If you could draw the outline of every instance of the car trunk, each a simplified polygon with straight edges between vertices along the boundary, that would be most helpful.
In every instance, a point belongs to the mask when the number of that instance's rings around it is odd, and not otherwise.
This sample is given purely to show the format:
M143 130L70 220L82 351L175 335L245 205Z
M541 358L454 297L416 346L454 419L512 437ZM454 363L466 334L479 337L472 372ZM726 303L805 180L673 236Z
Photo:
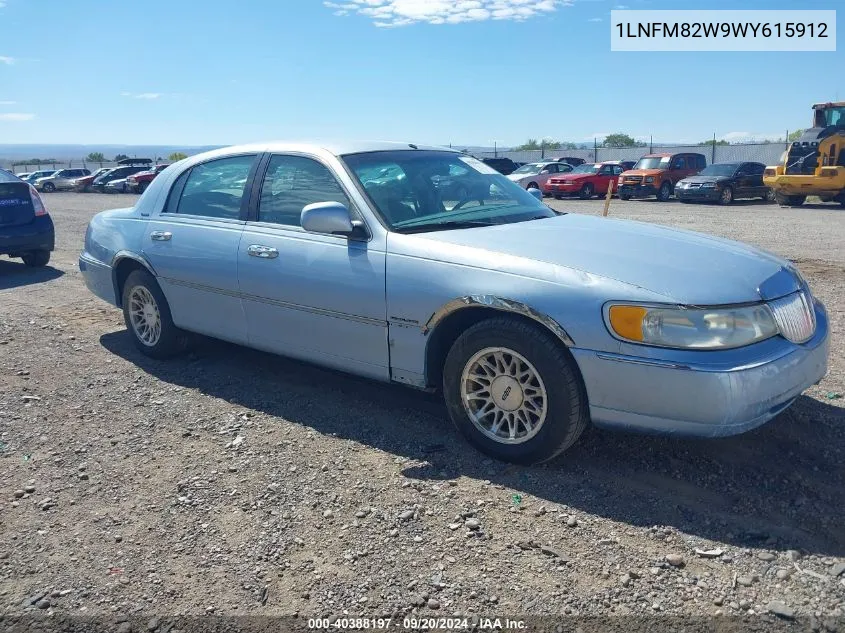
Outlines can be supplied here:
M0 183L0 227L7 226L17 226L31 223L34 219L35 212L28 184L21 182L12 182L8 183Z

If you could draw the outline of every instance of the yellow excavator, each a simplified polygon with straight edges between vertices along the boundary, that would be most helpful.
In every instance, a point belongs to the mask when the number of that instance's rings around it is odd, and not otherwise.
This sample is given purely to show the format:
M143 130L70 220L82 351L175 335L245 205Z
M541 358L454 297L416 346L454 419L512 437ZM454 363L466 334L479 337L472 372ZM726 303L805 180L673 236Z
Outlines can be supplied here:
M763 183L774 191L777 202L783 206L801 207L808 196L818 196L824 202L836 201L845 207L845 101L813 104L814 115L813 127L804 131L799 139L792 142L782 156L779 165L765 168Z

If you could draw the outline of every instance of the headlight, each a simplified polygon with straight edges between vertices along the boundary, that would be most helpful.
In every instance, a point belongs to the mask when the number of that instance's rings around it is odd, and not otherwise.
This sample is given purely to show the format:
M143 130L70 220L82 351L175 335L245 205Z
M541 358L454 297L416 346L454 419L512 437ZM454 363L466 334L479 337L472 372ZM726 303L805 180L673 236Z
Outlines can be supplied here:
M654 181L654 177L649 176L645 178L645 182L648 183L653 183Z
M705 182L700 186L703 188L713 188L717 186L716 183L712 182Z
M684 349L726 349L744 346L778 335L779 330L771 311L765 303L747 306L711 308L687 308L672 306L611 305L605 311L605 320L610 330L618 337L628 341L650 345Z
M618 183L619 185L623 184L623 177L621 176L620 175L618 179Z

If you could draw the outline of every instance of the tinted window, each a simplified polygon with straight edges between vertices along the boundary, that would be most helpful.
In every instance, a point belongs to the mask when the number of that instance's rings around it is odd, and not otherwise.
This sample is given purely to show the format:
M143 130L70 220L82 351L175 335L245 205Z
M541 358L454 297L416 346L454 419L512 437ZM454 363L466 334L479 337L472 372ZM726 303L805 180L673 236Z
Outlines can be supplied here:
M254 161L254 156L238 156L206 162L195 166L187 173L181 175L174 185L165 212L216 218L239 219L241 204L250 170Z
M686 169L686 161L684 156L680 156L675 158L674 158L671 165L671 169Z
M763 164L751 163L744 167L748 174L753 175L761 175L765 172L765 167Z
M296 156L275 155L271 159L262 186L258 212L258 221L294 226L300 226L301 213L304 206L314 203L332 201L339 202L351 208L350 201L330 171L322 164L312 159Z
M699 169L703 169L707 166L706 159L703 155L699 155L695 158L697 158L697 168Z

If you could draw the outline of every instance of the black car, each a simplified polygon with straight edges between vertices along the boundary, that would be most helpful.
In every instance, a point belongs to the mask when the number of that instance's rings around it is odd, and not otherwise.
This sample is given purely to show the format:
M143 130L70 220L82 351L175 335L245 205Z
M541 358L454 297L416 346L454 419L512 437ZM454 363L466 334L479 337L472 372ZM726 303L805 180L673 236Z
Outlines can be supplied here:
M54 225L37 191L30 184L23 181L7 171L0 169L0 254L22 258L26 265L32 267L41 267L48 264L55 239Z
M112 169L100 175L91 183L90 188L95 191L103 193L107 184L115 180L125 179L130 176L140 172L149 170L153 161L150 159L125 159L118 162L118 167Z
M504 175L508 175L514 172L518 167L514 161L508 158L500 157L495 158L483 158L482 161L490 167Z
M574 167L584 164L585 160L581 158L575 157L562 157L555 159L558 162L563 162L571 165Z
M773 190L765 186L762 179L765 165L755 162L733 162L710 165L697 174L683 179L677 183L674 191L676 198L686 203L697 201L709 201L729 205L733 200L741 198L761 198L765 200L773 200Z

